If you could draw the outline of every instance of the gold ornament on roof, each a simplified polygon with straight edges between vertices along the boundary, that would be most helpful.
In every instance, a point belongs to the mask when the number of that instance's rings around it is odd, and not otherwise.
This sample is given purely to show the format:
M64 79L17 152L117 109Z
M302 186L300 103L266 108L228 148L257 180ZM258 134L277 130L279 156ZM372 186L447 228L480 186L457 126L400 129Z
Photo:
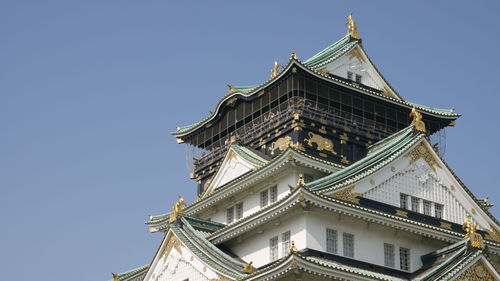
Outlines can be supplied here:
M291 242L290 253L294 253L298 251L297 247L296 246L294 241Z
M253 262L248 263L243 269L243 272L249 274L253 272L254 271L254 267L252 265Z
M274 63L274 67L272 68L270 78L275 78L278 74L280 71L280 66L282 70L283 68L283 66L276 61Z
M308 137L310 137L303 140L311 147L313 147L313 143L317 145L317 150L320 151L328 151L332 153L333 155L337 155L337 153L334 149L333 142L330 140L326 138L312 132L308 132Z
M422 120L422 114L417 111L414 105L410 113L410 117L412 117L412 120L411 125L414 125L416 130L420 131L425 133L426 131L425 123Z
M113 279L113 280L117 281L121 279L120 278L118 274L114 273L112 273Z
M485 247L482 235L476 232L477 228L477 224L473 222L472 221L469 217L470 216L466 216L464 224L462 225L462 229L466 231L466 234L464 235L464 239L470 239L471 246L477 248L484 249Z
M357 26L355 21L352 16L352 13L349 13L348 19L347 19L346 23L348 26L347 34L350 35L351 35L352 38L357 39L361 39L357 30Z
M295 51L294 50L291 54L291 59L296 60L298 60L298 57Z
M179 196L178 202L175 203L173 207L173 211L174 212L170 213L169 219L170 223L175 222L177 219L179 214L184 214L184 213L183 207L188 205L187 204L184 200L182 196Z

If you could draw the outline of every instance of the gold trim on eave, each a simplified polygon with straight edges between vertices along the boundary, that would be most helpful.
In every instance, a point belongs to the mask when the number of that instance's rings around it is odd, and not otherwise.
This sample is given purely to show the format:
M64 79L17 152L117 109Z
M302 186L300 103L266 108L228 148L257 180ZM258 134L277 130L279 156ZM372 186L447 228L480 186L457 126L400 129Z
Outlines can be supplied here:
M352 186L331 194L329 196L333 198L350 202L360 205L359 204L360 199L356 197L359 197L363 195L363 193L360 193L352 192L355 187L356 186Z
M430 152L426 145L422 142L406 155L406 157L410 158L410 164L412 164L421 158L425 160L430 167L435 171L435 166L439 167L437 168L442 168L438 161L435 159L432 152Z

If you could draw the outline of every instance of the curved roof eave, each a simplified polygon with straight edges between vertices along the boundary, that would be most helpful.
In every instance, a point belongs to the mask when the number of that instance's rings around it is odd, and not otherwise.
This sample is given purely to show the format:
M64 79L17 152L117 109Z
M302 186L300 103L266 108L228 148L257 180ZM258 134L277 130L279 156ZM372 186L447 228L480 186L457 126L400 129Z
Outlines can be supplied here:
M334 78L320 73L302 63L298 60L290 59L286 66L278 75L255 87L252 91L246 92L238 91L232 92L223 97L218 103L215 110L210 116L197 123L179 128L177 131L170 133L178 138L189 134L204 125L213 120L218 114L223 104L227 101L238 96L250 97L258 93L265 88L285 75L291 70L292 66L296 66L314 76L325 81L349 88L350 89L363 94L367 94L378 99L386 101L395 104L404 106L410 110L414 105L419 110L431 116L454 120L460 117L460 114L453 113L453 110L447 110L435 109L398 99L386 96L381 93L361 87L353 83Z

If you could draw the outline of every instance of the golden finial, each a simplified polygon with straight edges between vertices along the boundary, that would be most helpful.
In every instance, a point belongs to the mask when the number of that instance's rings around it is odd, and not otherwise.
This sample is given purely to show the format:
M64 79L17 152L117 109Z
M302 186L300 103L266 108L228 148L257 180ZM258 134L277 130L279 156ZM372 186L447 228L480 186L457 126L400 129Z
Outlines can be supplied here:
M273 78L274 78L278 75L279 71L279 68L283 66L276 61L274 63L274 66L272 70L271 69L271 73L270 77Z
M298 187L302 187L305 186L304 176L301 172L301 174L299 174L299 178L297 184Z
M420 131L425 133L426 131L425 123L422 120L422 114L416 110L415 106L414 105L410 113L410 117L412 117L412 120L411 125L414 125L416 130Z
M482 235L476 232L477 228L477 224L471 221L468 215L467 214L464 224L462 225L462 229L466 231L466 235L465 233L464 238L465 239L469 238L470 240L471 246L477 248L484 249L485 247Z
M291 59L296 60L298 60L298 57L295 51L294 50L291 54Z
M252 265L253 262L248 263L243 269L243 272L249 274L253 272L254 271L254 267Z
M294 241L291 242L290 253L294 253L297 252L298 249L297 248L294 242Z
M187 204L184 200L182 196L179 196L179 197L178 201L174 204L173 208L173 212L169 214L169 222L171 223L176 221L178 217L179 214L184 214L183 206L187 206Z
M231 85L228 84L227 87L228 85L228 91L229 93L233 93L235 91L235 87Z
M357 39L361 39L357 30L357 26L355 21L352 16L352 12L351 14L350 12L347 20L346 23L348 26L347 34L351 35L352 38Z
M113 280L117 281L121 279L120 278L118 274L114 273L112 273L113 279Z

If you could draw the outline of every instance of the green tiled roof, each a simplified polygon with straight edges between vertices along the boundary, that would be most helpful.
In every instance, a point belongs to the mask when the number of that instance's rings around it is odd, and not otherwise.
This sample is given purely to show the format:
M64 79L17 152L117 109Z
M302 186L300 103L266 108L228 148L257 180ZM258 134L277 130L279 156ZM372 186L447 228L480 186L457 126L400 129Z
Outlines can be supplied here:
M355 182L373 173L386 165L394 159L401 155L408 148L425 137L425 135L415 130L413 126L410 126L373 145L368 152L367 156L347 167L332 174L307 184L307 187L312 190L316 191L328 189L329 190L338 188Z
M244 146L238 145L234 145L234 143L231 147L233 150L245 159L250 162L259 166L262 166L270 162L257 154L252 150Z
M305 61L302 63L306 66L312 68L317 68L327 64L332 61L333 61L344 54L350 50L360 42L358 40L352 39L350 35L345 35L344 37L337 41Z
M126 280L126 278L131 277L140 273L145 273L149 267L149 264L143 266L127 271L128 272L118 273L117 275L119 279L117 280ZM114 279L113 279L109 281L114 281Z
M258 87L254 85L251 86L230 86L232 91L233 92L237 92L248 93Z
M187 218L183 215L180 220L182 225L176 224L171 225L170 228L182 242L191 252L212 268L224 274L234 277L238 277L246 275L241 271L245 265L244 263L239 261L225 253L207 240L204 236L200 235L191 224L192 218Z

